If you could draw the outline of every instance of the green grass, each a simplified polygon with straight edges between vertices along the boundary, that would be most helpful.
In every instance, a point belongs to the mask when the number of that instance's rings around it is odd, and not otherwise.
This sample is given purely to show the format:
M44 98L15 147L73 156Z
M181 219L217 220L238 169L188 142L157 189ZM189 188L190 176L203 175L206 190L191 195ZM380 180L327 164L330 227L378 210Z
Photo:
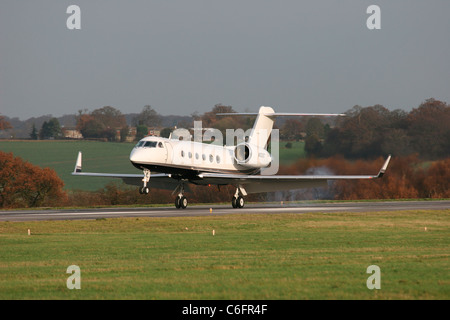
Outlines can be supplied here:
M0 150L4 152L11 152L15 155L34 164L43 167L49 167L55 170L59 177L64 181L66 189L73 190L77 189L93 191L103 187L107 183L113 179L92 177L90 178L75 177L71 175L74 169L78 151L83 151L83 167L85 171L95 172L116 173L139 173L139 171L132 166L129 160L129 155L135 144L129 143L112 143L89 141L48 141L0 141Z
M305 158L306 154L304 150L304 145L305 145L304 141L291 141L292 147L290 148L286 148L286 141L280 141L279 146L279 152L280 164L283 165L289 165L302 158Z
M450 299L449 254L450 210L438 211L418 211L363 213L250 215L236 214L221 216L166 218L124 218L89 220L30 222L0 222L0 299ZM81 290L70 290L66 288L67 267L74 264L81 268ZM381 268L381 290L370 290L366 287L367 267L374 264ZM26 235L29 227L32 235Z

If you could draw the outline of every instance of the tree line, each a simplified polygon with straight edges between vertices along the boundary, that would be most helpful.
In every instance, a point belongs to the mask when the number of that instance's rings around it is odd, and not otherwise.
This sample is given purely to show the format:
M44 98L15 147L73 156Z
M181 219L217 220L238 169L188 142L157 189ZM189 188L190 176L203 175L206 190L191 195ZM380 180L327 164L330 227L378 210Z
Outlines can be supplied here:
M410 111L396 110L391 111L380 105L365 107L356 106L346 112L347 116L339 119L335 127L313 132L307 135L305 149L309 155L324 158L339 154L349 159L372 159L381 155L391 154L395 156L405 156L417 153L422 160L442 159L450 156L450 104L434 99L429 99Z
M129 133L129 127L125 115L119 110L110 106L106 106L94 110L90 112L86 109L77 111L79 113L75 116L76 122L76 129L87 139L103 139L109 141L117 141L117 132L120 131L120 141L124 141ZM160 125L161 121L161 116L149 105L145 105L141 113L133 118L133 125L137 127L137 140L146 135L148 131L148 127L156 127ZM30 134L30 138L34 140L41 139L57 139L63 137L63 130L57 118L52 117L49 121L44 121L40 130L33 124Z
M112 139L117 142L116 135L118 130L126 133L125 127L137 127L138 131L138 138L148 133L148 128L172 128L177 125L191 123L192 116L168 115L161 115L154 110L150 105L146 105L140 113L131 113L123 114L120 110L110 106L99 108L89 112L87 109L80 110L75 114L58 117L47 115L21 120L17 118L9 118L0 114L0 138L5 139L15 138L22 139L42 140L47 139L64 139L64 130L71 129L83 129L88 136L88 139L96 139L107 140ZM149 122L148 113L155 115L154 120Z
M280 139L284 141L297 140L305 140L305 152L311 157L324 158L335 156L342 156L347 159L373 159L383 155L391 154L395 157L418 154L419 158L424 160L443 159L450 156L450 104L432 98L426 100L417 107L408 112L398 109L391 111L381 105L377 105L365 107L356 106L345 112L346 117L330 118L308 117L300 118L296 117L284 119L279 117L275 123L275 128L280 129ZM217 104L212 110L201 115L193 114L194 120L201 120L204 128L211 127L221 130L225 138L225 130L229 128L241 128L245 130L252 127L255 117L237 117L217 116L217 113L235 113L234 107Z
M280 139L284 141L297 140L304 140L306 155L321 158L341 155L348 159L372 159L380 155L391 154L395 156L404 156L417 153L421 159L440 159L450 156L450 105L445 102L430 98L409 112L398 109L391 111L381 105L364 107L356 106L345 112L346 116L337 118L320 118L312 117L278 118L274 127L280 129ZM146 105L139 114L135 114L129 122L121 111L111 106L107 106L91 111L81 109L75 117L76 127L85 138L103 139L116 142L117 132L120 131L120 140L124 141L129 132L129 125L136 127L136 141L147 135L149 127L161 127L165 118L149 105ZM202 114L194 113L181 121L175 121L163 129L162 135L168 137L173 127L193 128L193 120L201 120L203 128L213 128L221 130L225 138L227 129L250 129L256 117L237 117L217 116L217 113L235 113L234 107L216 103L212 110ZM62 129L56 117L43 122L39 131L34 124L29 135L31 139L62 138ZM10 123L0 114L0 130L12 129Z

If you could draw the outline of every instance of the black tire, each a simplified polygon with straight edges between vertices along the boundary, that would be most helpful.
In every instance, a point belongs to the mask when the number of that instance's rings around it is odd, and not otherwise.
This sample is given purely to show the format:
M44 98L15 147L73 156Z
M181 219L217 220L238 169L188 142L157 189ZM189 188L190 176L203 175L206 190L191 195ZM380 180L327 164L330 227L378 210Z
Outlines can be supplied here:
M232 200L231 203L232 201L232 206L233 208L237 208L237 198L233 196Z
M236 201L236 204L238 208L243 208L245 203L244 200L244 198L240 196L239 196Z
M179 201L180 207L180 208L185 209L186 209L186 208L188 204L187 198L184 196L182 196Z
M144 195L149 194L150 191L148 187L142 187L140 188L139 189L139 193Z
M180 209L180 197L177 196L175 199L175 207L178 209Z

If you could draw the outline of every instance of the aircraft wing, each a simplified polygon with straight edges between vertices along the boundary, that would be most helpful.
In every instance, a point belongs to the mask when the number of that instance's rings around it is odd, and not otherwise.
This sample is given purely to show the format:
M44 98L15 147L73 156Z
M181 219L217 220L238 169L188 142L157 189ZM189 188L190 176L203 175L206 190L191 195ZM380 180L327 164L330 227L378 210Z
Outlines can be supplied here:
M195 184L232 185L240 189L244 194L285 190L327 186L328 180L343 180L372 179L381 178L387 169L391 156L389 155L377 175L254 175L232 174L208 173L201 173L195 181L190 181ZM142 185L143 174L96 173L86 172L82 172L82 154L79 152L75 168L72 175L81 176L118 178L122 179L126 184L140 186ZM172 178L170 174L159 173L161 174L151 174L150 186L154 188L173 190L179 186L179 181Z
M142 186L142 180L145 176L142 174L133 174L111 173L102 173L82 172L82 153L79 151L78 155L75 168L71 175L77 176L98 177L117 178L122 179L124 183L137 186ZM179 183L175 180L171 178L169 174L151 174L150 186L155 188L162 189L173 190L177 187Z
M204 183L208 184L227 185L233 185L239 188L246 193L251 193L266 192L314 187L326 187L329 180L345 180L368 179L372 179L381 178L384 174L388 166L391 157L390 154L377 175L270 175L248 175L226 174L204 173L200 175Z

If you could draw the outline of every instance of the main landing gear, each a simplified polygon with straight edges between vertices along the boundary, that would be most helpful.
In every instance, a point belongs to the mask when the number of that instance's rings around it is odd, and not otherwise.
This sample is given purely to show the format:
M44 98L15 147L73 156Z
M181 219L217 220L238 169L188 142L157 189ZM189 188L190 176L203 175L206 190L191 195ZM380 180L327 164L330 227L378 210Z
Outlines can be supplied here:
M186 209L188 205L188 201L184 194L184 183L182 179L172 194L177 194L174 202L176 209ZM232 198L232 208L243 208L245 203L244 198L247 194L245 190L242 186L236 187L236 191ZM142 180L144 185L139 189L140 194L149 194L149 189L147 185L150 181L151 173L149 169L143 169L144 176Z
M181 182L174 191L173 194L177 192L179 193L175 199L175 207L178 209L186 209L188 204L188 202L187 198L183 195L184 193L184 186L183 182Z
M240 191L238 187L232 199L232 207L235 208L243 208L244 206L244 199L242 195L240 195Z
M187 207L188 203L187 198L184 196L182 196L178 195L175 199L175 207L178 209L183 208L181 209L185 209Z

